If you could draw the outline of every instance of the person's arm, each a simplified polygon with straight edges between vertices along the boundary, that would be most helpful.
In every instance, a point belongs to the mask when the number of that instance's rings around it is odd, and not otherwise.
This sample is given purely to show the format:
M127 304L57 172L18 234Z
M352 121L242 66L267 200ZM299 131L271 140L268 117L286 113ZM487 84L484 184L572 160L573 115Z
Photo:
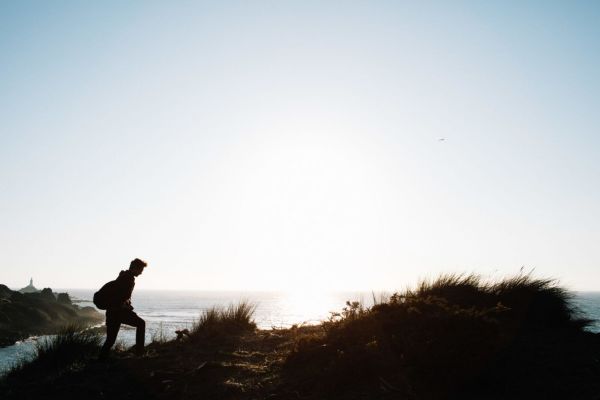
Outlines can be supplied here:
M135 278L132 277L131 280L126 281L126 296L123 305L124 308L128 308L129 310L133 310L133 306L131 304L131 298L132 294L135 284Z
M118 304L122 307L127 308L132 310L133 308L131 305L131 297L135 282L133 277L130 279L126 278L122 278L117 280L118 284L117 297L116 299Z
M123 304L123 307L129 309L129 310L133 310L133 306L131 304L131 299L127 299Z

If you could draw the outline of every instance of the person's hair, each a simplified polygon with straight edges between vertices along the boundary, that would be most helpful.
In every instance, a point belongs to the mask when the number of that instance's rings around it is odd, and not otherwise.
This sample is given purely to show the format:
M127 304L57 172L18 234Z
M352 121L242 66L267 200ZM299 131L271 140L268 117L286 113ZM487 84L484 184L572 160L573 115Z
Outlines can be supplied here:
M130 262L130 269L131 269L135 267L141 267L143 268L147 266L147 262L144 261L138 258L135 259Z

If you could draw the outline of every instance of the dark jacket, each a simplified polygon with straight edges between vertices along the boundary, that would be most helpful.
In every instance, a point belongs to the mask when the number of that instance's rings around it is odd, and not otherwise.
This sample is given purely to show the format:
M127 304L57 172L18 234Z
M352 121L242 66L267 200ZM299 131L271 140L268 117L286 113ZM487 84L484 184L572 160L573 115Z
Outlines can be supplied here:
M131 305L131 297L135 284L135 277L131 271L127 270L122 270L119 274L118 278L114 281L116 282L114 295L117 304L119 304L123 307L133 310L133 308Z

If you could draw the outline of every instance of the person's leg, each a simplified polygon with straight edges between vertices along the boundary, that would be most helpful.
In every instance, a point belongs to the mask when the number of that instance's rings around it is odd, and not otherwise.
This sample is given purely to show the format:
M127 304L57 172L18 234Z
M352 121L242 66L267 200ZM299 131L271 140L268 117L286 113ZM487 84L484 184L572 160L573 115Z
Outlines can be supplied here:
M106 315L106 326L107 336L104 344L102 347L100 354L100 358L106 358L115 342L120 328L120 323L117 310L107 310Z
M125 311L121 319L121 322L131 326L136 327L136 352L140 353L144 350L145 334L145 321L141 318L133 311Z

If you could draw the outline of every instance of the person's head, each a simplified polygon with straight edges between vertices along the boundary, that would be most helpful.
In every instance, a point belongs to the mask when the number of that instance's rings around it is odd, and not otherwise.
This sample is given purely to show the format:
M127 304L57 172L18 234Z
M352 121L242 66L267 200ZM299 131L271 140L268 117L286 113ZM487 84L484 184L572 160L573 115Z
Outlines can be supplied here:
M144 261L138 258L132 260L130 264L129 270L136 276L139 276L147 265L147 262Z

